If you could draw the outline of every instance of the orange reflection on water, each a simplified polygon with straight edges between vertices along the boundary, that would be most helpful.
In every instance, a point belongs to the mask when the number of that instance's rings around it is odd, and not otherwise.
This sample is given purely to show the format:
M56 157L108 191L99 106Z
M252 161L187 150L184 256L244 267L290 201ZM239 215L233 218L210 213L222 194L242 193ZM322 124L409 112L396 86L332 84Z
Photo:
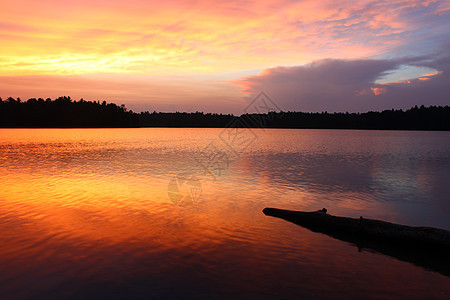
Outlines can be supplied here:
M450 294L447 277L383 255L358 250L355 246L263 214L262 209L267 206L291 209L313 210L326 207L335 215L399 218L395 203L380 203L366 190L340 184L339 178L326 185L321 181L322 175L315 173L332 153L315 158L314 154L326 138L321 136L319 142L306 131L296 147L294 142L276 152L276 145L282 145L277 138L262 139L223 174L213 181L199 173L203 190L198 204L189 206L175 206L168 197L168 183L173 176L196 167L194 157L201 145L206 145L221 132L216 129L111 129L104 130L13 130L2 133L0 143L1 158L0 175L3 185L0 193L0 271L0 290L3 295L25 297L38 295L67 297L71 295L108 297L119 292L138 290L147 295L180 297L201 292L208 296L227 295L232 291L248 297L270 296L327 298L336 293L352 298L368 297L438 297ZM278 131L276 136L292 135L293 131Z

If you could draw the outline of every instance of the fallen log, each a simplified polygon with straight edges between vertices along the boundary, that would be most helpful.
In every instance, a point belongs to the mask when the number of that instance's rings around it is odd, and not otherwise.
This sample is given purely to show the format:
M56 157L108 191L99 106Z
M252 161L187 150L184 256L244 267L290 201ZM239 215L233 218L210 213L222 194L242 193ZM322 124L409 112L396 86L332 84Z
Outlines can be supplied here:
M326 209L313 212L309 212L285 210L273 208L265 208L263 211L265 215L281 218L306 228L312 231L322 233L337 239L349 242L356 245L361 250L365 248L374 250L381 253L436 271L450 277L450 231L429 227L414 227L360 217L359 219L355 218L341 217L328 214Z

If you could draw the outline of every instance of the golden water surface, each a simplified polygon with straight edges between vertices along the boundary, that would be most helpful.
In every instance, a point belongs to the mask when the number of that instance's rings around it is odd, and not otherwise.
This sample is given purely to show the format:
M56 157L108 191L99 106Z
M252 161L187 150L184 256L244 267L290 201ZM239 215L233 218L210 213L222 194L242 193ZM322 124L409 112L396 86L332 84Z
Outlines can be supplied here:
M357 248L353 245L262 214L264 206L300 210L315 210L326 207L331 214L353 217L362 216L417 226L422 225L450 229L450 189L448 183L450 172L450 132L358 131L332 130L254 130L238 133L215 129L142 128L138 129L0 129L0 297L82 298L87 297L130 298L148 297L207 298L351 298L450 298L450 278L438 272L382 254Z

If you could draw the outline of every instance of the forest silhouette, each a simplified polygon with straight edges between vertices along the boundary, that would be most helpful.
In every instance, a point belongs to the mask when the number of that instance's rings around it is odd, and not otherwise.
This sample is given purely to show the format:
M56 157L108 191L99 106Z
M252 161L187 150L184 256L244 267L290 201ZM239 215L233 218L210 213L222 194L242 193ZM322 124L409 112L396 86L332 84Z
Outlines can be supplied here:
M5 128L100 128L135 127L215 127L288 128L323 129L367 129L390 130L450 130L450 106L416 106L405 111L401 110L385 110L381 112L349 113L333 113L323 112L319 113L299 112L269 112L265 114L244 114L240 116L235 116L231 114L223 114L196 112L192 113L180 112L167 113L163 112L147 112L136 113L128 109L123 105L97 101L74 100L65 96L54 99L30 98L26 102L10 97L6 100L0 99L0 127Z

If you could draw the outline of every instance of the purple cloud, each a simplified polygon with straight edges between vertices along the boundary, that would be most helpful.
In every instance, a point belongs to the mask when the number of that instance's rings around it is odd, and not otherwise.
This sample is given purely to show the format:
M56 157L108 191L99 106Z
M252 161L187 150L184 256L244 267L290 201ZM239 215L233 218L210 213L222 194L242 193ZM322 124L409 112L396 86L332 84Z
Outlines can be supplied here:
M245 92L249 93L251 99L258 91L264 91L286 111L347 111L351 112L397 108L408 108L415 105L450 105L450 57L445 57L429 62L421 58L414 60L410 58L406 59L378 60L371 59L361 60L343 60L329 59L317 61L304 66L281 67L266 69L261 74L247 77L236 82L243 87ZM435 68L438 72L410 80L380 84L374 82L404 64Z

